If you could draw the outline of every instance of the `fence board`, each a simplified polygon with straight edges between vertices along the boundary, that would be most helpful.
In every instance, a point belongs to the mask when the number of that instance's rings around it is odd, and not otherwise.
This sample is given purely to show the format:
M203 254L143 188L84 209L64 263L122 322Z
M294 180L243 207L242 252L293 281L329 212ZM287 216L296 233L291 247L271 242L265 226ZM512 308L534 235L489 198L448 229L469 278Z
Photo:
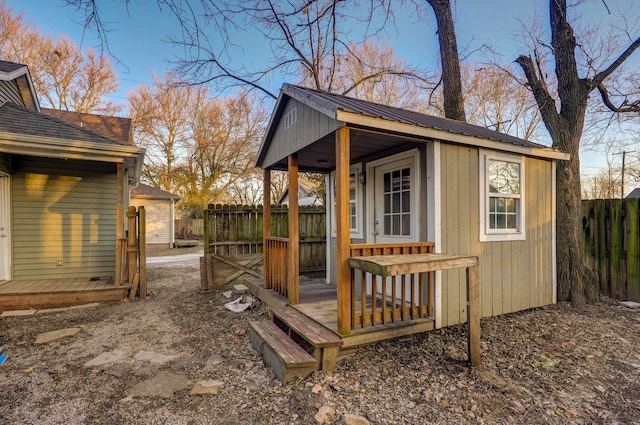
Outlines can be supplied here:
M605 200L583 201L583 221L585 246L584 255L585 265L593 268L599 273L600 293L621 300L629 300L640 302L640 211L638 199L628 199L620 200Z
M205 212L204 228L205 252L225 256L235 256L263 252L263 216L262 207L210 205ZM299 233L300 270L305 272L316 271L323 271L326 267L326 216L324 207L300 207L299 212ZM288 237L288 208L281 206L271 206L271 235L275 237Z

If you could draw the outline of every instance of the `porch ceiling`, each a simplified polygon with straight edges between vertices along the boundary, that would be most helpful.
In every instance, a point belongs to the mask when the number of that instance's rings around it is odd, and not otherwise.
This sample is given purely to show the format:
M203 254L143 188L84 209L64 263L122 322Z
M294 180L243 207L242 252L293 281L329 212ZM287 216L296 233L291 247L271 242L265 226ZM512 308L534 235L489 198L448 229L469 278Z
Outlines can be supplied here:
M411 149L423 143L419 140L396 134L357 128L350 128L350 163L354 163L371 161L381 157ZM298 152L299 171L328 173L336 168L335 155L335 133L331 133ZM272 165L271 169L286 171L288 162L286 157Z

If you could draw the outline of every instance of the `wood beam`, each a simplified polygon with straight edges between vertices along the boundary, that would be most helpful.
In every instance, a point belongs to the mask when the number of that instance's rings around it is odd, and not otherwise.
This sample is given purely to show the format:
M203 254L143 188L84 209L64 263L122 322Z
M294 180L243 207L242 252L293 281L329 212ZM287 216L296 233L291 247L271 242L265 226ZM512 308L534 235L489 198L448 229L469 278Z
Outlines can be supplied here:
M288 265L287 291L289 302L293 305L299 304L299 218L298 195L298 157L296 153L288 156L289 182L289 200L288 223L289 240Z
M263 274L264 284L266 288L271 288L271 282L269 282L270 258L268 248L267 240L271 235L271 195L270 191L271 183L271 169L264 169L263 172Z
M336 257L337 291L337 309L338 333L348 335L351 331L351 291L350 268L349 264L350 248L349 203L350 146L349 129L343 126L336 131L336 183L336 230L337 234L336 243L337 253Z
M477 367L480 365L480 299L479 276L479 267L476 265L467 268L467 316L468 338L468 359L472 366Z

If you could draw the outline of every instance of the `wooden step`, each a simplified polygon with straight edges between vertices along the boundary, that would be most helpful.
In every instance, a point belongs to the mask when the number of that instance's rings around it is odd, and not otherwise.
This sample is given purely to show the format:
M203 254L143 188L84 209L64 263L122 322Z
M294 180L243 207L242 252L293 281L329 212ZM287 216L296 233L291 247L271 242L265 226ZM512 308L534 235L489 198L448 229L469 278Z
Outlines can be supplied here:
M250 323L250 339L255 349L262 354L265 363L270 367L281 382L285 384L297 379L306 377L318 368L319 363L317 359L312 356L290 338L272 321L254 321Z
M340 346L342 343L342 339L334 333L307 316L291 307L285 307L283 308L275 307L270 309L272 315L278 318L294 331L294 332L302 337L315 347L327 347Z
M340 347L343 343L342 339L334 333L305 315L291 307L273 307L270 310L277 324L283 324L289 332L289 336L298 340L302 339L308 343L313 349L313 356L320 362L322 371L335 372L337 358Z

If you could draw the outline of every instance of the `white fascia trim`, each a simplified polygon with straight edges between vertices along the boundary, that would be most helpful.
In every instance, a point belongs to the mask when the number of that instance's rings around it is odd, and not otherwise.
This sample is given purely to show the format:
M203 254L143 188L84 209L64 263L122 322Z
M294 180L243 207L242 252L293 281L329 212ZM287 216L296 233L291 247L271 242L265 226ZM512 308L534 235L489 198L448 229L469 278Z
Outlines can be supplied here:
M432 218L430 219L428 237L432 239L435 245L434 253L442 253L442 214L441 209L442 203L441 180L441 144L437 140L428 145L427 152L427 163L428 185L427 189L428 197L428 217L430 212ZM442 328L442 271L435 272L434 293L434 312L435 328Z
M97 159L109 162L122 162L123 158L140 156L144 155L145 149L134 146L101 144L88 142L74 141L40 136L18 135L14 133L8 133L0 132L0 151L11 153L16 153L33 156L35 154L48 157L80 159L86 158Z
M554 161L552 164L551 178L552 182L551 204L552 212L552 282L553 286L552 291L552 303L555 304L557 303L557 249L556 226L557 224L556 217L556 164Z
M347 123L371 127L390 131L394 131L419 136L450 142L474 146L493 150L504 151L525 155L543 158L561 160L570 160L570 155L551 148L534 148L515 145L508 143L486 139L469 135L459 134L446 131L371 117L349 112L341 111L337 111L336 115L336 119Z

